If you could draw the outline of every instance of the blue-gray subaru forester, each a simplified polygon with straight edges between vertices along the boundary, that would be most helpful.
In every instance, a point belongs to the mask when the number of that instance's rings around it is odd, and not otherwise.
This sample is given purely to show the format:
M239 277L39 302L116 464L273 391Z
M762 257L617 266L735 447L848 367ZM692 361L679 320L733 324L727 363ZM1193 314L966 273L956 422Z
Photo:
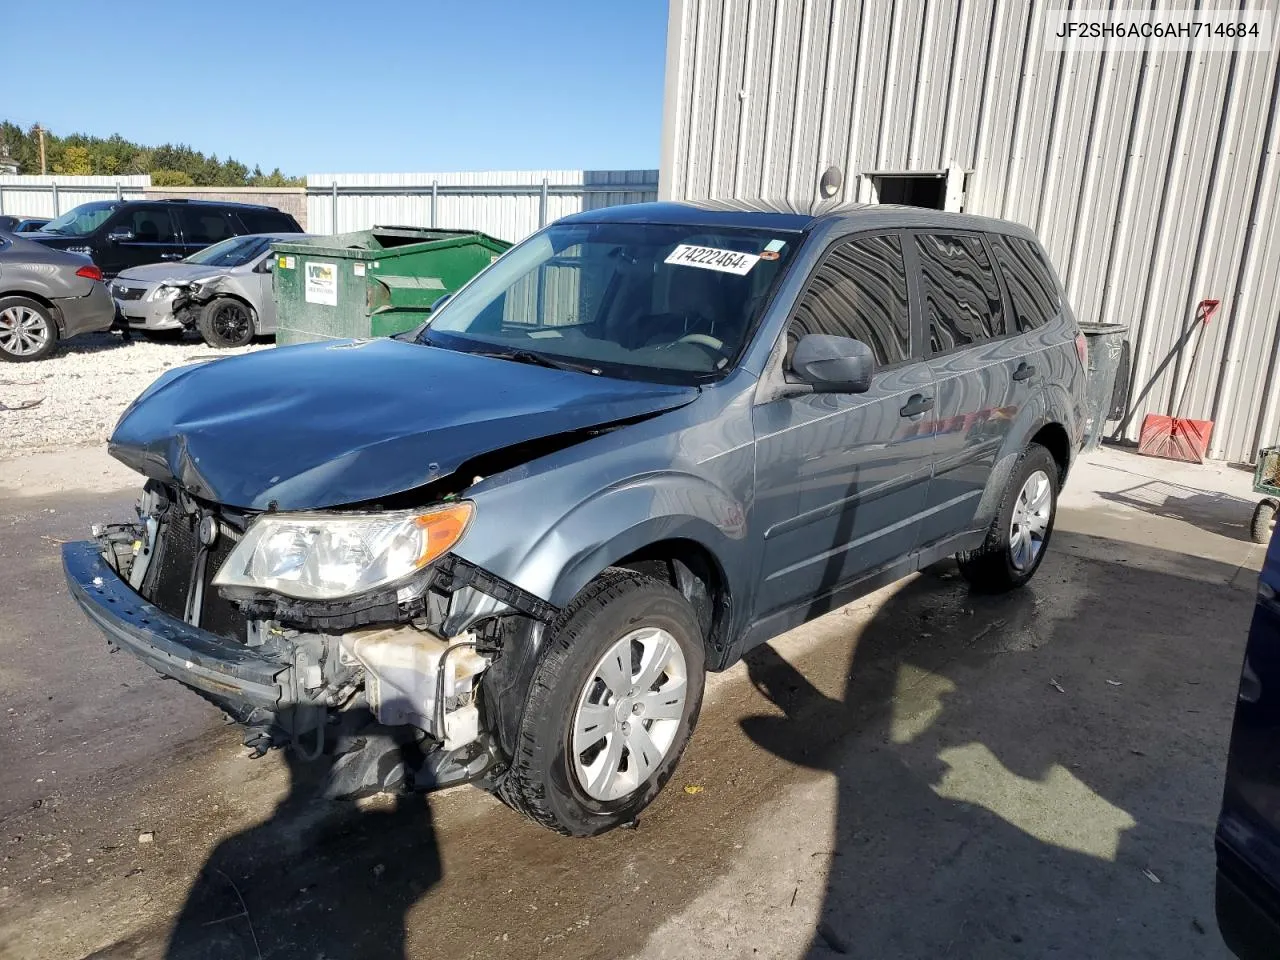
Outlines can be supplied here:
M167 372L123 412L109 451L146 478L135 518L63 548L70 591L109 640L218 705L245 727L245 743L258 753L279 745L328 761L327 792L338 797L477 781L538 823L570 835L592 835L633 820L669 779L697 722L706 671L723 669L769 638L954 553L975 590L1012 590L1034 575L1052 534L1058 492L1082 440L1086 345L1043 250L1029 229L1006 222L897 206L835 207L810 213L760 205L651 203L597 210L562 219L510 250L406 337L279 348Z

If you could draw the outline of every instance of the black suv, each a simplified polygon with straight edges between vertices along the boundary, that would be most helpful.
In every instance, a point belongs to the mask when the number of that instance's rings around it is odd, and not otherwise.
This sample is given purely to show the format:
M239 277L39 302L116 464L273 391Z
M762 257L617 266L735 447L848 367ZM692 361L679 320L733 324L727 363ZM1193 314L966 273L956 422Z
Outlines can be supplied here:
M139 201L97 201L81 204L48 223L41 231L28 237L55 248L87 254L108 278L128 268L163 261L177 261L212 244L228 238L245 234L303 232L294 217L273 207L227 202L168 199Z

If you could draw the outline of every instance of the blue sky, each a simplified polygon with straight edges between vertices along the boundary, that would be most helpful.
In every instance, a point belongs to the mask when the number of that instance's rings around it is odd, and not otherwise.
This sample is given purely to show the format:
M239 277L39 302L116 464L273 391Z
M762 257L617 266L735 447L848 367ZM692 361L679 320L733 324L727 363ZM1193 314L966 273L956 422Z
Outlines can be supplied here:
M57 133L119 134L142 144L179 143L294 175L335 171L428 171L559 168L657 168L659 155L667 4L662 0L537 0L397 0L278 2L85 2L81 0L29 3L0 2L0 34L9 53L42 51L39 69L11 73L0 88L0 116L26 126L38 121Z

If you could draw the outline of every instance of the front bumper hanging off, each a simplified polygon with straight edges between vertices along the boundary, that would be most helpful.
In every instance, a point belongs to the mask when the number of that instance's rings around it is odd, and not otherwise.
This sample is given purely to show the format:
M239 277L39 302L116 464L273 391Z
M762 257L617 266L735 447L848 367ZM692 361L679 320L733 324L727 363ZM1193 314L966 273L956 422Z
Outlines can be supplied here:
M99 544L91 541L65 543L62 550L64 570L72 596L87 615L104 632L110 642L127 650L160 673L236 706L259 707L275 711L295 705L292 664L264 657L253 649L195 627L167 613L139 596L101 556Z
M143 598L103 556L98 541L64 543L63 567L72 597L113 646L125 649L163 676L172 678L204 695L245 727L245 742L258 756L272 746L297 746L312 758L327 753L330 765L323 793L331 797L348 798L390 789L432 790L484 778L503 761L489 732L476 727L476 708L449 700L434 736L414 726L431 726L430 719L414 718L415 699L405 697L414 674L395 670L411 652L449 644L405 627L407 647L379 672L377 648L396 641L397 629L373 628L330 635L336 657L365 664L373 689L350 701L336 702L321 684L314 656L308 659L296 643L251 646L192 625ZM449 660L451 666L474 656L475 641L457 643L466 650ZM388 713L406 715L397 727L379 723ZM431 660L428 679L438 680L445 671Z

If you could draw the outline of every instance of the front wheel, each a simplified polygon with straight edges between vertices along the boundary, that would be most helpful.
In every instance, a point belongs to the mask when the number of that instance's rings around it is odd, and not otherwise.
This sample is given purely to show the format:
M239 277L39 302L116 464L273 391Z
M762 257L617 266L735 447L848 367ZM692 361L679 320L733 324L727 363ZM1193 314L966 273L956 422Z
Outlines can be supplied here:
M632 571L614 568L594 580L565 611L546 642L523 709L514 757L496 789L503 801L536 822L565 835L590 837L631 821L655 798L675 769L696 724L703 693L705 653L696 615L685 598L669 584Z
M1000 505L983 545L976 550L958 555L961 572L975 590L988 593L1004 592L1021 586L1031 579L1042 561L1051 537L1056 516L1059 470L1058 464L1046 448L1034 443L1029 445L1013 468L1002 496Z
M254 324L251 308L245 303L230 297L218 297L208 303L201 311L197 323L200 334L209 346L219 349L227 349L248 345L254 336Z

